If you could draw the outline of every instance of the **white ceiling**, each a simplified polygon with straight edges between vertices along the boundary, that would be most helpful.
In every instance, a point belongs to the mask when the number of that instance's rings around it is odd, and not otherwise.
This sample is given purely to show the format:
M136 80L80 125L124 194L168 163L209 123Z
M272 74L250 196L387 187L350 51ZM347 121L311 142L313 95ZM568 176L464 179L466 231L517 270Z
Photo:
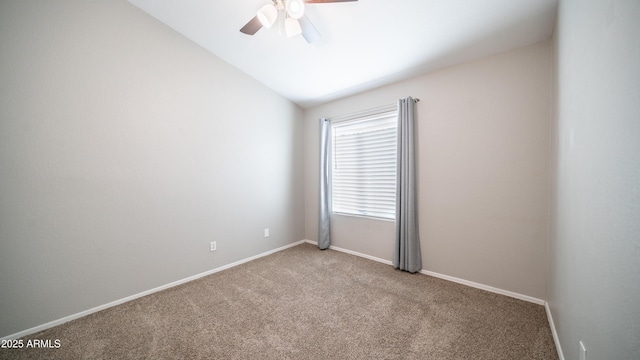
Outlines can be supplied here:
M305 13L322 35L321 40L308 45L302 36L288 38L281 36L275 26L270 29L263 28L253 36L244 35L238 30L253 17L258 9L271 0L128 0L133 4L283 96L304 107L308 107L451 65L544 40L552 34L558 0L360 0L356 2L321 4L307 4Z

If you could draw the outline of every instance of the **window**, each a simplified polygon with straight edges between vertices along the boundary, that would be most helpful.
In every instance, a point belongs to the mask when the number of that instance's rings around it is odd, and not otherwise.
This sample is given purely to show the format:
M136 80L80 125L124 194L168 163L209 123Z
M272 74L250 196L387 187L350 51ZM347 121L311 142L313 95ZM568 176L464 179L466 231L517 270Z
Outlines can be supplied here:
M331 162L332 212L337 213L389 219L395 219L395 212L397 112L391 111L354 120L336 123L332 125L332 153Z

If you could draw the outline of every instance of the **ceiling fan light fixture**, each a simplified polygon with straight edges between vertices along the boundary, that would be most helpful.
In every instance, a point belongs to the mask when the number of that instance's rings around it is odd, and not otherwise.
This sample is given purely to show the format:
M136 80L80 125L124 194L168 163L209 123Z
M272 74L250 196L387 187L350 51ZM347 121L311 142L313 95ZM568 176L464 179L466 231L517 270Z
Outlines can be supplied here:
M308 43L312 43L316 41L320 38L320 33L305 15L305 3L317 4L330 3L354 2L359 0L271 0L271 4L264 5L251 20L240 29L240 32L249 35L253 35L263 27L270 28L278 22L279 34L284 36L291 37L301 34Z
M294 18L288 17L285 21L285 32L287 36L288 37L292 37L298 35L302 33L302 30L300 24L298 20Z
M278 12L276 8L273 4L267 4L260 9L257 13L257 17L261 24L266 28L270 28L276 21L278 16Z
M287 13L291 18L297 19L301 18L304 14L305 9L304 6L304 1L302 0L287 0L285 5Z

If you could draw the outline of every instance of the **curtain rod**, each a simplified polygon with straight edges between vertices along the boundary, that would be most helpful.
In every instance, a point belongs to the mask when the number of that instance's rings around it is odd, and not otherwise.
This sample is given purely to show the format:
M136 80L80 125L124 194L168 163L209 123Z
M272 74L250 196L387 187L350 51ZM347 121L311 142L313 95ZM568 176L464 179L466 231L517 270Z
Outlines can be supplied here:
M393 103L395 104L390 104L370 109L347 114L337 116L333 117L327 117L332 123L355 119L379 114L397 109L397 103ZM414 103L420 102L420 98L414 98Z

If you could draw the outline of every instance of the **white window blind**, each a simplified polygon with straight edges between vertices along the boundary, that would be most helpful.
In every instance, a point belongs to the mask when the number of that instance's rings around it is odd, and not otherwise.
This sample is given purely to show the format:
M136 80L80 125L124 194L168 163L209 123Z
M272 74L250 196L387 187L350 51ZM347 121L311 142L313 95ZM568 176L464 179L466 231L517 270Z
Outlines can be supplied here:
M395 219L396 156L397 130L397 113L395 110L360 119L332 125L332 162L331 166L332 176L332 212L356 215L390 219Z

